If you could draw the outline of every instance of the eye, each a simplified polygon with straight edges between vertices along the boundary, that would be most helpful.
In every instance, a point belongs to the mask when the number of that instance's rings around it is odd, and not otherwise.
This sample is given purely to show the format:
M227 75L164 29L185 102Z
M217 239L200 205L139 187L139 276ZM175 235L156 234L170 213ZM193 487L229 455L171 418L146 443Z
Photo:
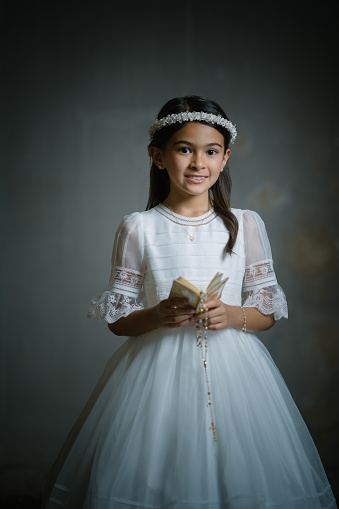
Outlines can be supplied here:
M187 147L180 147L179 150L179 152L186 154L188 154L190 151L191 150Z
M214 155L218 153L217 150L213 149L209 149L207 152L208 155Z

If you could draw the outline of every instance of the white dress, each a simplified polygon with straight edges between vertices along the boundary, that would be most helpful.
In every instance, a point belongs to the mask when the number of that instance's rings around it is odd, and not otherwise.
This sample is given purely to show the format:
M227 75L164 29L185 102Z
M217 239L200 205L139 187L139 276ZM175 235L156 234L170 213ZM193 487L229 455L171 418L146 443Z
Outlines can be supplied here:
M190 324L181 328L155 330L128 339L110 360L89 401L70 434L54 468L54 478L47 505L48 509L64 507L72 509L297 509L336 508L335 501L316 449L303 420L278 370L265 347L254 335L230 328L219 331L209 331L208 370L217 441L213 439L204 370L197 342L195 324ZM156 305L159 301L168 297L173 280L181 276L203 290L218 270L229 277L221 300L230 305L255 307L265 314L274 313L276 319L287 316L287 306L283 292L276 281L269 244L263 222L255 212L232 209L240 224L233 255L223 255L228 233L221 219L212 213L197 231L195 242L191 242L187 232L193 233L202 218L186 218L175 214L176 221L187 223L186 231L178 225L167 208L160 205L149 211L124 217L117 232L112 257L112 272L108 289L92 301L90 314L111 323L134 310Z

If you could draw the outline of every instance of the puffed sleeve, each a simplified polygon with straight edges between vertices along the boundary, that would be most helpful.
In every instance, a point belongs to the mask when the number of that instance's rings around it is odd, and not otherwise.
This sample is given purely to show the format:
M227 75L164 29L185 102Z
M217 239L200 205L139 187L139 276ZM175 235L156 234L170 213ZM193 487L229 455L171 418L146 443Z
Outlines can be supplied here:
M88 317L94 317L100 320L104 319L109 323L113 323L122 317L128 316L131 312L139 309L143 309L143 305L140 296L142 285L144 270L144 258L142 226L142 217L140 213L135 213L123 218L116 233L112 255L112 262L111 273L108 288L92 300L88 313Z
M275 320L288 317L288 312L286 298L282 289L278 284L274 270L271 249L264 223L258 214L252 211L246 210L243 214L244 239L246 259L245 272L243 283L242 307L255 307L262 313L266 315L273 313Z

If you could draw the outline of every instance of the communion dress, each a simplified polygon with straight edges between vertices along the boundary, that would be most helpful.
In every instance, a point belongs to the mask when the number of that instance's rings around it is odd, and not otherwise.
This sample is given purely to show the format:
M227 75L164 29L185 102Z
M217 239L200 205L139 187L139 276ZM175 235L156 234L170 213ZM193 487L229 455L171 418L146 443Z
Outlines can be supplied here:
M270 354L254 334L231 328L208 332L207 368L216 430L212 430L205 375L194 322L179 328L162 328L131 337L114 353L88 402L65 443L53 468L46 508L95 509L300 509L336 508L336 504L319 456L305 424ZM232 255L223 253L229 235L222 220L212 210L205 216L188 218L172 213L162 203L151 210L124 216L116 234L112 258L112 271L108 289L92 301L89 315L111 323L136 310L156 305L169 295L173 280L181 276L203 291L217 272L229 277L220 300L233 306L255 307L264 314L274 314L276 320L287 315L287 304L274 272L270 247L263 221L255 212L232 209L239 222L239 231Z

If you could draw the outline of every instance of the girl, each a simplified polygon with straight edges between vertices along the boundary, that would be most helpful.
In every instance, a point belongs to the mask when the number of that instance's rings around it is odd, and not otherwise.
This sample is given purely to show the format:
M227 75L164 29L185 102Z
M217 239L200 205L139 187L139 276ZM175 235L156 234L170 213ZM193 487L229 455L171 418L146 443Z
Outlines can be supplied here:
M152 160L149 197L146 212L124 216L116 234L112 258L112 271L108 289L91 302L90 316L106 320L113 334L131 336L111 358L98 384L56 461L47 507L98 509L197 509L274 509L335 508L335 502L315 446L283 380L266 349L252 332L268 329L281 317L288 318L284 293L277 283L264 223L256 213L230 208L231 181L228 164L230 145L236 138L236 129L216 103L196 96L172 99L165 104L151 128L149 150ZM182 276L203 291L218 270L228 279L221 297L202 302L198 312L182 297L168 297L173 280Z

